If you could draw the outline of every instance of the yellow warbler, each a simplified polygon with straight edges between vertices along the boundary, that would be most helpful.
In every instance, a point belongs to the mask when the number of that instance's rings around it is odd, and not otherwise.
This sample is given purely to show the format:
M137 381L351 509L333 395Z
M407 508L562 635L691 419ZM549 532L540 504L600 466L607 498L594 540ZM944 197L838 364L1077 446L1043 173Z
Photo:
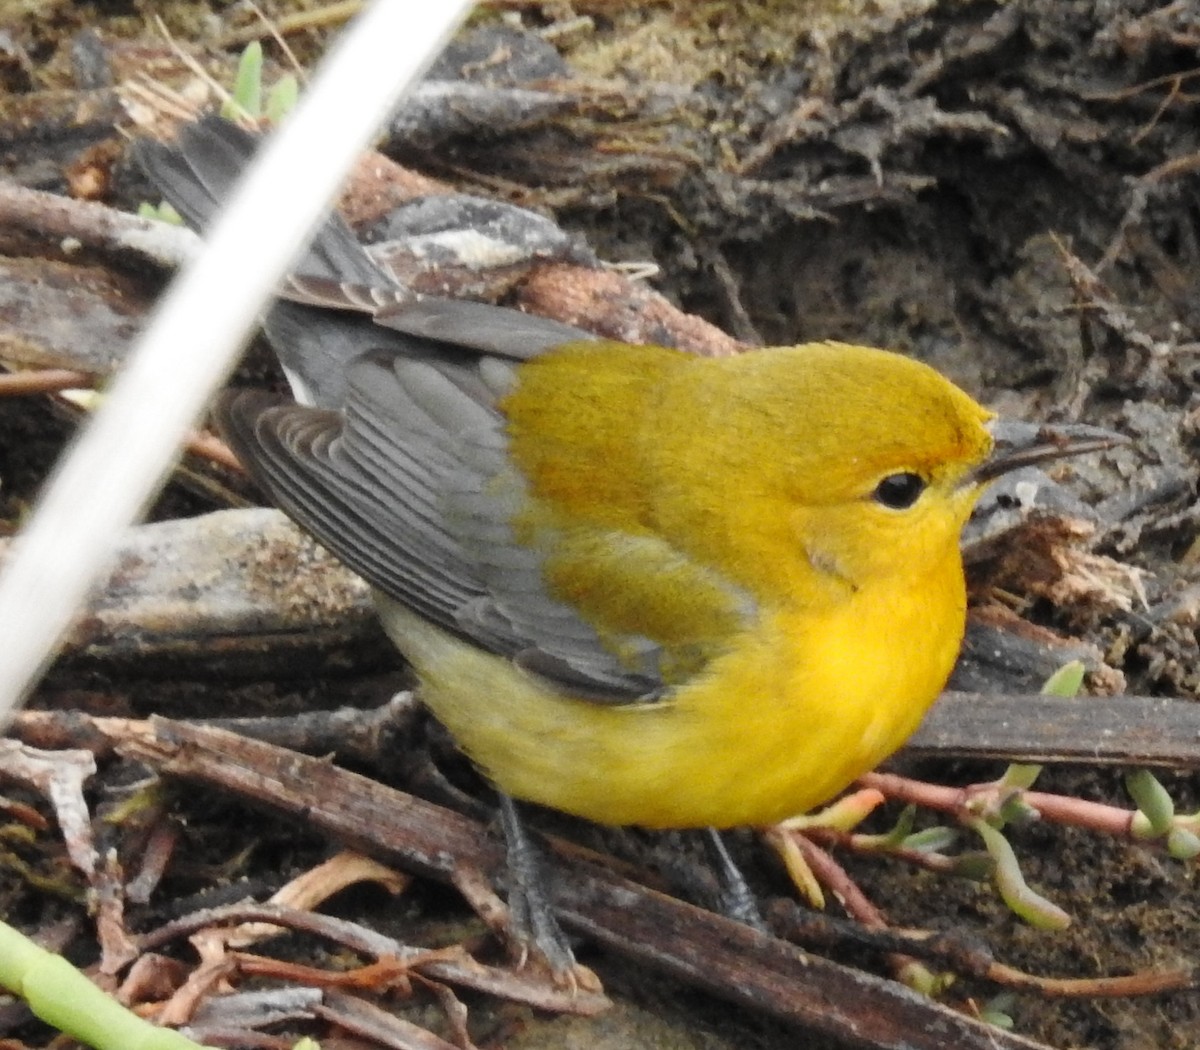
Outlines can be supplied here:
M363 254L344 224L331 219L291 290L299 300L372 312L374 325L310 305L280 304L266 320L267 331L309 406L243 393L223 408L226 434L258 482L285 511L373 585L386 631L420 676L422 698L486 775L508 794L601 822L659 827L762 825L809 810L893 752L915 728L950 673L964 629L965 593L958 538L984 483L1009 466L1075 450L1061 447L990 460L989 413L935 370L892 352L834 343L765 349L721 359L592 339L565 326L499 308L407 296ZM142 144L141 162L182 214L201 225L253 142L230 125L208 120L185 131L178 149Z
M931 369L905 358L866 348L828 344L758 351L719 360L657 348L598 343L567 345L507 371L506 386L483 431L497 458L473 474L466 500L444 499L440 528L452 531L470 563L485 564L476 598L518 621L510 641L493 645L462 622L462 603L436 621L402 590L379 601L388 633L420 674L423 699L471 757L508 793L606 823L678 827L772 823L820 804L896 749L916 726L949 674L962 636L966 599L957 538L979 491L970 473L990 449L983 410ZM255 463L254 443L286 418L276 410L237 430L237 446ZM302 459L315 446L294 444L291 429L278 435ZM435 444L453 446L459 439L444 431ZM589 687L613 690L607 699L587 695ZM278 488L273 461L267 489Z

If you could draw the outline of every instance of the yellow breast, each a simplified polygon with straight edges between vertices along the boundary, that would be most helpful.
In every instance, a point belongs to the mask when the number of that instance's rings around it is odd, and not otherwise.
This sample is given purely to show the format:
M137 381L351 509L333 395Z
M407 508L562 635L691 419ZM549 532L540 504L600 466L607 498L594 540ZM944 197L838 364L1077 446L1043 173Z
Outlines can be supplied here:
M730 826L773 823L823 803L897 748L916 726L950 673L962 635L965 603L961 566L955 553L924 580L894 579L817 614L796 609L768 613L705 671L663 700L639 705L605 705L566 696L499 657L484 652L431 625L395 602L378 597L382 619L395 643L414 665L422 681L422 697L464 750L506 793L603 823L664 827Z

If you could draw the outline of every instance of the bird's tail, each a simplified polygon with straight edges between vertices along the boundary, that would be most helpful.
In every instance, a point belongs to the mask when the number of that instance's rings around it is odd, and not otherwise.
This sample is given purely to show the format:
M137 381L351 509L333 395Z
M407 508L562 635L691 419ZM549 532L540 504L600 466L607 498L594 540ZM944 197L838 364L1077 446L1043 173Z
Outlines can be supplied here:
M560 322L488 304L417 295L399 283L370 257L345 221L334 212L320 225L312 242L280 289L281 300L267 312L262 326L289 379L298 402L337 410L346 396L345 373L350 362L385 345L394 353L460 350L468 360L481 353L523 361L555 346L594 338L591 334ZM134 156L150 180L191 227L203 232L257 149L258 137L217 115L207 115L183 127L172 144L142 139L133 145Z
M278 356L298 402L337 408L345 396L344 375L348 364L378 342L377 330L369 316L356 317L319 308L305 295L292 295L291 285L310 281L329 290L321 304L367 315L372 311L347 301L340 304L329 300L341 288L377 289L379 299L403 299L409 294L369 257L344 220L334 212L323 221L280 292L288 300L275 303L264 317L263 326L268 340ZM212 113L181 128L173 144L141 139L133 145L134 158L157 189L193 229L203 232L255 154L259 137Z
M156 188L192 228L202 233L249 163L258 146L258 136L215 114L206 115L180 129L176 142L168 144L142 138L133 145L134 158ZM332 213L322 224L295 270L297 275L356 285L395 288L395 281L368 256L342 217Z

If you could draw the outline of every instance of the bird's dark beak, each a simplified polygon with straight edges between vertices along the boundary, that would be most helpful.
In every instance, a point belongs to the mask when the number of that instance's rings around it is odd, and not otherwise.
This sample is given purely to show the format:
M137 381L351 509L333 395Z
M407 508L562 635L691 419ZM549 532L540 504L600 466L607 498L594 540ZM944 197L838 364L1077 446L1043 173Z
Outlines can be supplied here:
M995 442L992 454L968 475L968 483L986 484L1011 471L1070 456L1105 450L1129 441L1125 436L1102 428L1082 424L1040 425L1001 419L988 424Z

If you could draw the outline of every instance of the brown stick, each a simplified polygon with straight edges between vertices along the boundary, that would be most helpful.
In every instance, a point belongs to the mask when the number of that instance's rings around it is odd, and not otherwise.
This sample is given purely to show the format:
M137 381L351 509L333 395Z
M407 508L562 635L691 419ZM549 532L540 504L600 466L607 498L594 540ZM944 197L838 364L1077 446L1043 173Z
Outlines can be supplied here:
M557 851L552 886L555 907L564 924L647 966L705 988L722 997L814 1031L823 1032L863 1047L978 1050L1033 1050L1042 1044L988 1026L925 998L900 985L828 961L740 924L671 898ZM153 732L124 742L120 749L173 775L230 790L308 822L363 851L444 881L461 865L498 872L502 853L478 823L331 765L228 733L156 719Z

